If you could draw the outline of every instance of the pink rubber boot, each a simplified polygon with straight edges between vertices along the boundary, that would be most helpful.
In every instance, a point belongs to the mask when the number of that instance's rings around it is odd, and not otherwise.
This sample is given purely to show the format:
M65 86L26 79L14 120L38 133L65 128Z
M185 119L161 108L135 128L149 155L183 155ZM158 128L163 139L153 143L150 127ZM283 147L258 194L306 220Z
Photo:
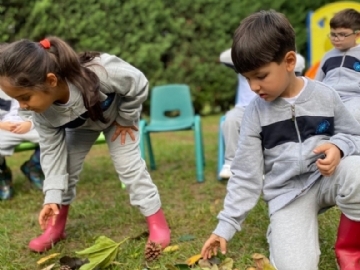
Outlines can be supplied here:
M360 270L360 222L351 220L343 214L341 214L340 224L339 225L337 239L335 246L335 251L338 265L340 270Z
M31 240L29 244L30 250L41 253L46 251L50 249L58 242L66 237L65 233L64 231L68 214L69 205L62 205L56 218L56 223L52 226L52 217L48 222L47 227L43 234L38 237Z
M149 231L149 235L148 242L152 241L161 245L163 249L169 245L170 241L170 230L167 223L163 212L161 208L154 214L146 218L148 226Z

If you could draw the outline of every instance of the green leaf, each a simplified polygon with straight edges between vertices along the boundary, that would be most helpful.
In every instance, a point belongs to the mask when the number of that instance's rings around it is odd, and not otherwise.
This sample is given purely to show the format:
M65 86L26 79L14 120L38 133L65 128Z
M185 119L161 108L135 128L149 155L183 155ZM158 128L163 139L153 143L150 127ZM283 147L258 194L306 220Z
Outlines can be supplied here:
M92 246L88 248L81 251L76 252L76 254L80 255L84 255L98 252L102 250L105 250L109 248L110 247L114 247L118 246L118 244L112 240L104 236L100 236L95 240L95 244Z
M78 252L75 252L79 255L86 255L89 261L89 263L83 265L80 269L83 270L91 270L97 268L104 268L110 265L115 259L120 245L125 242L128 238L124 239L121 243L117 243L110 239L104 236L99 236L96 240L94 245L88 248Z

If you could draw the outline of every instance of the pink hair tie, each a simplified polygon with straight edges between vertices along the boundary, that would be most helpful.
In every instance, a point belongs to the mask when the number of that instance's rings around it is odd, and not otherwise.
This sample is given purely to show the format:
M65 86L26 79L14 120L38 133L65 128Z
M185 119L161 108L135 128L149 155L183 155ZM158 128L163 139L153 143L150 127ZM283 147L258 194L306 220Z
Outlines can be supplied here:
M50 47L50 41L49 40L45 38L45 39L42 40L38 43L45 49L49 49Z

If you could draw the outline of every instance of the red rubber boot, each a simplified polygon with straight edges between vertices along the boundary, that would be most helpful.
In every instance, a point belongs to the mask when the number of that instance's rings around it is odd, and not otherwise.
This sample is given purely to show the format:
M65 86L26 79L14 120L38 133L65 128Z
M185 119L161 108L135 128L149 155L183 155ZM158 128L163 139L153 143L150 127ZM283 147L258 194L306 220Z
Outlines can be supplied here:
M161 244L161 245L163 249L169 245L170 241L170 230L167 223L163 212L161 208L154 214L146 218L148 226L149 231L149 235L148 242L152 242L156 243Z
M64 232L68 214L69 205L62 205L56 218L56 223L52 226L52 217L48 222L47 227L43 234L38 237L31 240L29 244L30 250L41 253L46 251L50 249L58 242L66 237L65 232Z
M340 270L360 270L360 222L351 220L341 213L340 223L339 224L338 231L337 240L335 244L335 251L338 265Z

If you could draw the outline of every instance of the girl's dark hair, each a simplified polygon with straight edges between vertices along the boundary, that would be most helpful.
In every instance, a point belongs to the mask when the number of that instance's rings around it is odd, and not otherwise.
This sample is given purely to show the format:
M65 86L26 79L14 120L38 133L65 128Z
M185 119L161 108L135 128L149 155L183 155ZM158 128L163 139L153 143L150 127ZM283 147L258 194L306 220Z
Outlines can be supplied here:
M330 21L330 28L334 29L339 28L348 28L353 30L354 31L360 30L360 13L354 9L352 9L348 8L340 11L334 15L334 16Z
M91 70L85 66L101 53L93 52L83 53L79 55L64 41L57 37L48 37L50 44L50 48L46 49L39 43L24 39L4 46L0 51L0 76L8 77L14 86L22 88L31 87L43 90L48 73L54 73L58 79L63 81L67 80L78 88L83 96L84 105L88 111L89 117L94 121L100 120L102 122L107 122L103 115L100 102L100 81L98 76Z
M242 73L252 71L272 62L280 63L289 51L296 51L295 38L295 32L292 26L286 17L281 13L271 10L257 12L245 18L235 32L233 39L232 52L232 58L235 68L238 73Z

